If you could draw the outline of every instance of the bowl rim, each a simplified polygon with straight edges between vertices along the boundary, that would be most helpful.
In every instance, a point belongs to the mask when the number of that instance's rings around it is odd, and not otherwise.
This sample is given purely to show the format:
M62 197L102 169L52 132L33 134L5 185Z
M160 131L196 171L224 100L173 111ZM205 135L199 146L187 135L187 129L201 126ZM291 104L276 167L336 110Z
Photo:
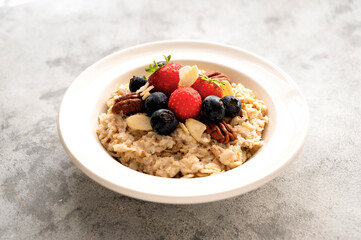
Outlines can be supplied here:
M172 40L170 41L159 41L142 44L120 50L113 53L97 61L86 69L80 74L77 77L69 87L65 93L59 109L57 122L58 134L64 149L78 167L88 176L100 184L114 191L136 198L149 201L167 203L187 204L188 203L199 203L219 200L235 196L252 190L259 187L274 178L286 168L294 159L301 150L305 142L309 126L309 112L306 100L303 94L288 74L278 67L269 61L259 56L244 49L210 41L188 40ZM240 189L233 189L214 194L185 196L175 196L152 194L133 190L135 189L128 189L124 186L120 186L100 176L86 167L80 160L75 157L63 136L61 122L61 118L64 100L74 83L78 81L81 76L94 67L126 51L144 47L149 47L161 44L170 44L168 43L179 44L195 43L198 44L206 44L212 46L227 48L236 51L242 52L264 63L270 67L283 77L295 89L302 100L304 105L306 115L305 129L299 137L296 146L292 149L294 150L287 155L288 160L262 177L244 186ZM173 181L198 181L195 179L167 179ZM119 187L126 190L127 191L120 191Z

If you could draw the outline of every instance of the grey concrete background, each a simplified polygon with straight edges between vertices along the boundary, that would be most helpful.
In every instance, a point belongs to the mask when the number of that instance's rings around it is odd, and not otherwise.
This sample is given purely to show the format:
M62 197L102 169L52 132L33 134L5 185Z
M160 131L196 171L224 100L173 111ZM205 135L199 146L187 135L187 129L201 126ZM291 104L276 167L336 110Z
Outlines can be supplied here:
M262 0L252 1L100 1L49 1L41 0L19 5L19 0L1 0L0 5L0 231L0 239L361 239L361 136L360 82L361 77L361 1L291 1L287 0L273 1ZM211 40L248 49L271 60L292 75L308 100L311 116L310 132L303 150L294 163L276 179L256 190L238 197L218 202L195 205L165 205L140 201L117 194L98 185L77 169L63 149L58 139L56 127L57 110L64 92L78 74L92 63L116 50L151 41L182 38Z

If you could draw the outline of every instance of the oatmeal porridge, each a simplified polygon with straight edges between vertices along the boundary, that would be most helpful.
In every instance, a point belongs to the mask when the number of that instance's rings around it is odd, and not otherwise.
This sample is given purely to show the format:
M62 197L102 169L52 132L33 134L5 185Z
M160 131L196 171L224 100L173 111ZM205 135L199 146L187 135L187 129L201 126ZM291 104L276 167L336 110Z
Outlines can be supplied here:
M188 178L203 177L221 173L240 166L250 158L263 146L262 133L268 121L267 109L263 101L256 98L252 91L241 84L232 83L227 75L216 71L208 72L200 70L195 66L183 66L177 63L170 62L170 55L165 61L152 64L146 70L151 76L135 76L131 79L129 84L123 84L113 91L106 102L108 111L99 115L99 126L97 132L100 141L109 154L122 164L134 170L156 176L174 178Z

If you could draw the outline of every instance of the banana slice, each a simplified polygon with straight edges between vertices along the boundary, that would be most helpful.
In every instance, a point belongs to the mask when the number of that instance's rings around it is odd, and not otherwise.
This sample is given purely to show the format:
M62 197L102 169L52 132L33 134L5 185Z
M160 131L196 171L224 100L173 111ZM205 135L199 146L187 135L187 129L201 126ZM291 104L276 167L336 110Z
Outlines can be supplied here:
M187 86L191 86L197 79L199 75L199 70L196 64L191 67L192 66L186 66L182 67L179 71L179 76L180 80L179 83L179 87Z

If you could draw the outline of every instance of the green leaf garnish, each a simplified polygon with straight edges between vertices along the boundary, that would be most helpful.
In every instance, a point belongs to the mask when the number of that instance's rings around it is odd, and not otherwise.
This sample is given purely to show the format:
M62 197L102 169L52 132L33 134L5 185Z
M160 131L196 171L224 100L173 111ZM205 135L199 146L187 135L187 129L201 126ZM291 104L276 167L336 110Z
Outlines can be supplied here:
M169 63L171 59L171 55L166 56L164 55L162 56L165 58L166 62L167 65Z
M153 73L159 69L160 68L169 63L171 58L171 55L165 56L164 54L163 57L164 57L166 61L165 62L167 63L163 64L162 62L157 63L155 60L153 61L154 65L150 64L148 68L145 69L145 71L149 73Z
M200 78L206 81L209 81L215 84L220 87L222 86L220 85L225 85L225 82L220 80L209 78L208 76L202 75Z

